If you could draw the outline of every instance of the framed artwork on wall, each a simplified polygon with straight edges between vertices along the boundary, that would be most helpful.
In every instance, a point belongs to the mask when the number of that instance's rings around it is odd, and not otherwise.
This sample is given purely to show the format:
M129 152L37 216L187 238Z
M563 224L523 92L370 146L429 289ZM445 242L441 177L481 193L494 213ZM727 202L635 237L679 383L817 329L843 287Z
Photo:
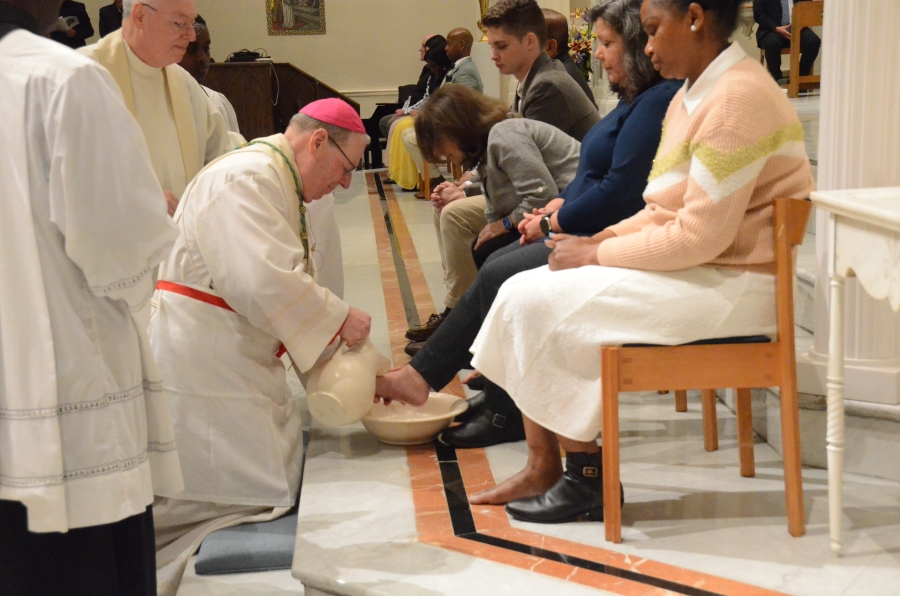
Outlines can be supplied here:
M325 20L325 0L267 0L266 4L267 16L267 28L269 36L288 35L322 35L326 33Z

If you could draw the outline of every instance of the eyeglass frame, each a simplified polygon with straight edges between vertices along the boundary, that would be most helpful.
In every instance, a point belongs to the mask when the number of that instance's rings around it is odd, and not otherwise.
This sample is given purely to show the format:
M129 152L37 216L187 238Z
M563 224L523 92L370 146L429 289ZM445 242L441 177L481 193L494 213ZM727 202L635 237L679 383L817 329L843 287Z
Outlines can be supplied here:
M357 168L358 164L354 165L353 166L353 162L347 155L336 141L328 134L327 139L333 144L352 167L348 170L344 172L342 178L347 176L353 173Z
M178 22L164 15L156 8L151 5L141 1L139 1L140 4L154 11L174 25L179 34L189 34L188 29L193 29L195 35L200 33L204 27L203 24L195 21L190 25Z

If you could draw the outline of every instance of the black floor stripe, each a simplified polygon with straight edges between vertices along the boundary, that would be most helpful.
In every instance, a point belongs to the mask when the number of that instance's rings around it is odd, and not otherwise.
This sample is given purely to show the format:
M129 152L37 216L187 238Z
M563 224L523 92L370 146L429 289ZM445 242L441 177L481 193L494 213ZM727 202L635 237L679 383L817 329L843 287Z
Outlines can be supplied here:
M440 468L453 529L455 536L469 540L605 574L668 590L674 593L689 596L724 596L719 594L596 562L500 538L478 533L470 508L454 448L435 442L435 449ZM410 325L419 325L418 313L405 265L394 231L380 174L374 173L377 191L382 201L382 210L391 246L407 320Z
M656 587L687 596L725 596L718 593L689 586L632 571L561 553L479 533L475 526L454 448L435 442L435 448L443 482L454 534L458 537L520 553L553 561L599 573L630 580L646 585Z

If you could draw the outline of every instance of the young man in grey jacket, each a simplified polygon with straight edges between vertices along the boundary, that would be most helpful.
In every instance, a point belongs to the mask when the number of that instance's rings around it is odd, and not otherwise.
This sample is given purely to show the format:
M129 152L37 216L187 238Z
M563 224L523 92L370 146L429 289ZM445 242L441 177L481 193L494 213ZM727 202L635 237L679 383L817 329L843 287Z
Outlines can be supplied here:
M513 109L527 118L542 121L555 126L580 141L591 127L599 121L600 117L596 108L559 62L554 62L544 50L547 38L547 28L543 12L534 0L500 0L484 16L482 21L487 30L488 42L492 49L492 58L502 74L514 75L518 83Z

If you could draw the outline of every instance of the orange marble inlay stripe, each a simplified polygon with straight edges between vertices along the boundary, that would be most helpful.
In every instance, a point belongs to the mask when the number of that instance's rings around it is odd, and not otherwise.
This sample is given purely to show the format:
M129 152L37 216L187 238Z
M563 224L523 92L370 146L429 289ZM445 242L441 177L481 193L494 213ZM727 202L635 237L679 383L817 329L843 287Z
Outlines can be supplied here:
M400 366L410 361L403 349L409 341L405 337L405 333L408 328L390 242L384 222L384 217L374 178L375 174L366 174L367 186L374 225L387 313L394 366ZM391 220L392 228L402 256L410 286L416 303L420 321L424 322L435 309L411 236L391 185L382 185ZM456 377L441 391L465 398L465 394L460 380Z
M501 506L472 506L472 514L479 533L607 565L683 585L731 596L786 596L781 593L711 575L613 551L511 527L507 515ZM625 596L661 596L672 592L631 580L589 570L454 536L448 510L446 516L446 532L433 532L434 525L420 525L418 530L420 542L532 571ZM468 494L494 484L493 474L483 449L456 451L462 477ZM414 501L417 506L417 521L423 517L418 510L417 487L425 484L428 491L433 489L432 479L441 472L432 446L422 446L407 453L412 477L428 471L429 482L413 482ZM440 499L422 499L429 507L423 514L435 516L434 506L441 501L446 505L446 498ZM597 524L598 535L602 533L602 526Z
M407 447L407 454L419 542L626 596L669 596L669 591L637 582L458 537L454 533L436 453L432 445ZM478 533L585 559L684 585L732 596L785 596L780 593L682 568L512 527L502 506L473 506L471 510ZM407 342L404 336L407 324L391 247L373 174L366 174L373 221L395 365L399 366L409 360L403 349ZM414 246L399 205L390 186L385 184L384 189L392 224L416 302L420 320L424 321L434 308ZM458 465L468 494L494 486L495 480L484 449L457 450ZM444 390L464 397L461 383L456 379Z

